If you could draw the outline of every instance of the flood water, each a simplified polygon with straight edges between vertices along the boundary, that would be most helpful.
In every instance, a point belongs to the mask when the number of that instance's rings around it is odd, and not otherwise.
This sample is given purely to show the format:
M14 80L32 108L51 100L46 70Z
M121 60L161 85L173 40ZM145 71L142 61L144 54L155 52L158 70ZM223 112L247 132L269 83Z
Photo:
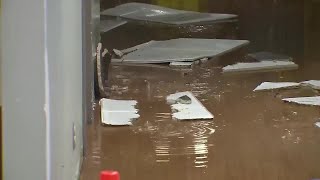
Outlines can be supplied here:
M130 24L108 34L102 34L102 42L111 48L126 48L153 39L167 39L177 37L195 37L248 39L251 43L248 48L216 59L212 59L209 63L197 66L191 71L177 71L164 67L144 67L112 66L111 77L111 99L137 99L140 118L129 127L109 127L100 125L99 105L96 106L96 119L87 129L88 142L81 176L82 180L98 179L101 170L116 170L120 172L122 180L189 180L193 179L210 180L214 179L225 180L269 180L273 179L288 180L308 180L320 177L320 129L313 125L320 120L320 108L284 103L280 98L320 95L319 92L308 89L301 89L259 92L251 91L263 81L291 81L298 82L303 80L320 79L320 34L320 2L312 1L305 2L296 0L256 1L251 0L239 1L200 1L198 10L203 11L239 14L239 22L235 24L222 24L211 27L201 27L201 31L192 31L200 27L190 27L190 31L153 27L142 27ZM268 51L285 54L293 57L295 62L299 65L299 69L294 71L244 74L222 75L220 70L224 64L240 61L243 51L251 52L260 51ZM166 103L165 96L180 91L191 91L215 117L212 121L176 121L171 118L171 109ZM102 8L107 8L108 0L102 3ZM110 2L110 6L124 2Z

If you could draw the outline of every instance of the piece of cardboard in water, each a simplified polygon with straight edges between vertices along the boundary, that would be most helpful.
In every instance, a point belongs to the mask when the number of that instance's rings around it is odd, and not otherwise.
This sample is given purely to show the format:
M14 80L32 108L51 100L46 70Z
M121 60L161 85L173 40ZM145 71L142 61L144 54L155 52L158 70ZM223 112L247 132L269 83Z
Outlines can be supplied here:
M126 54L120 59L112 59L113 62L136 63L149 63L153 64L160 63L183 62L192 62L200 59L213 57L220 56L227 53L235 50L245 46L250 42L246 40L238 40L216 39L207 39L185 38L181 38L179 39L174 39L162 41L152 41L127 49L121 51Z
M223 67L223 73L242 73L259 72L274 71L289 70L293 70L298 68L298 65L293 62L289 61L262 61L260 62L240 63L235 64L233 65L229 65L225 67Z
M167 96L167 104L171 104L171 108L174 113L172 115L173 119L180 120L212 120L214 117L202 104L192 93L187 91L188 92L181 92L173 94ZM191 100L191 104L181 104L177 102L178 99L183 96L188 96Z
M263 83L259 85L259 86L254 89L254 91L271 90L275 89L292 88L298 88L300 85L300 83L290 82L263 82Z
M118 100L106 99L102 99L100 100L101 112L101 120L103 124L115 126L119 126L132 125L132 120L134 120L140 117L139 113L138 115L138 110L134 107L137 105L137 101L133 100Z
M312 97L305 97L289 98L283 99L283 101L290 102L290 103L294 103L302 105L318 106L320 106L320 96L316 96Z

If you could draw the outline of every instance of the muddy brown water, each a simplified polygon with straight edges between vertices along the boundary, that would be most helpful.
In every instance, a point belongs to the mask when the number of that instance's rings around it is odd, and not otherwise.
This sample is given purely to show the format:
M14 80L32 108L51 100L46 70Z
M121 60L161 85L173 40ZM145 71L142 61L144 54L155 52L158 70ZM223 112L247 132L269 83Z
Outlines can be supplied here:
M221 74L221 64L212 62L235 62L242 58L237 53L214 59L210 63L197 66L191 71L186 72L176 71L166 68L113 66L111 81L111 98L118 99L134 99L138 101L138 107L141 117L129 127L108 127L100 125L99 106L96 106L96 118L94 122L88 125L88 146L82 169L81 180L88 180L99 179L99 172L103 170L116 170L120 172L122 180L189 180L193 179L210 180L214 179L225 180L257 180L269 180L273 179L288 180L308 180L314 178L320 178L320 129L315 126L315 122L320 121L320 107L303 106L281 102L281 98L303 96L320 95L320 93L309 89L301 89L259 92L251 91L263 81L299 81L313 79L320 79L319 36L316 32L318 28L315 13L309 9L302 11L303 23L294 24L290 22L285 22L284 1L280 1L282 9L278 7L273 13L282 15L280 20L274 15L267 23L278 24L270 36L260 27L255 26L264 23L254 19L246 19L239 24L237 38L247 37L252 43L247 51L266 50L285 53L294 57L294 61L300 65L299 69L294 71L225 75ZM172 120L170 107L165 102L166 96L177 91L192 91L208 110L214 114L214 120L208 121L186 121L180 122ZM109 44L113 42L119 46L129 46L124 37L131 37L123 29L113 34L120 38L116 41L108 41L109 35L102 35L103 41ZM300 12L298 8L314 8L317 4L305 4L301 7L297 1L285 1L293 12ZM138 43L139 37L145 38L144 34L134 33L135 38L131 38L131 43ZM265 5L265 1L257 1L249 7L256 8ZM233 6L229 4L219 5L221 11L226 11L226 7ZM266 10L257 16L266 18ZM128 32L136 32L128 26L124 29ZM298 36L297 30L302 28L302 33ZM281 38L281 34L286 34L286 38ZM299 19L301 14L298 13L295 17ZM239 12L245 11L238 7ZM248 25L250 20L254 23ZM164 37L162 33L160 39Z

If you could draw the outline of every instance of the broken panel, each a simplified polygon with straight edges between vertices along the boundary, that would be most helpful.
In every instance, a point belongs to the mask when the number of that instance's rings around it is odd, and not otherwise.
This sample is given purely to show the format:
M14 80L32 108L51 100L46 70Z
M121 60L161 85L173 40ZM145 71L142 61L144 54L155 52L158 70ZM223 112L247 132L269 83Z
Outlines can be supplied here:
M298 65L293 62L289 61L263 61L259 62L241 63L239 63L233 65L229 65L223 68L223 73L241 73L260 72L275 71L290 70L294 70L298 68Z
M167 97L167 100L168 104L171 104L171 108L173 112L172 117L177 120L210 120L214 118L214 117L202 104L191 92L180 92L178 93L172 94ZM190 98L190 100L184 97L186 96Z
M210 24L220 22L229 22L236 21L237 15L229 14L221 14L203 13L188 11L179 10L153 5L141 3L129 3L123 4L118 6L114 8L108 9L102 12L101 15L115 17L120 17L125 19L132 20L147 22L161 23L166 24L173 25Z
M115 126L119 126L132 125L132 121L140 117L139 113L138 115L138 110L134 107L137 105L137 101L133 100L118 100L106 99L102 99L100 100L101 110L101 120L103 124Z
M246 40L236 40L214 39L203 39L183 38L175 39L163 41L152 41L122 51L123 52L132 52L123 56L122 59L112 59L116 62L137 63L165 63L187 61L193 61L198 60L204 58L210 58L222 55L245 46L250 42Z

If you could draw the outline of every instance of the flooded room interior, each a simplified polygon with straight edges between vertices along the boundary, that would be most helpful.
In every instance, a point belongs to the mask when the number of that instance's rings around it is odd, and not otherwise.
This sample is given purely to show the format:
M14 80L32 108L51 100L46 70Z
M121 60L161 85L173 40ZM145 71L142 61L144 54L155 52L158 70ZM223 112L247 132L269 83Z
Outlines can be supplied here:
M2 179L91 180L189 180L193 179L210 180L320 180L320 0L161 0L111 0L53 1L43 0L39 3L14 0L1 0L1 71L0 92L1 118ZM35 19L28 25L22 24L29 19Z

